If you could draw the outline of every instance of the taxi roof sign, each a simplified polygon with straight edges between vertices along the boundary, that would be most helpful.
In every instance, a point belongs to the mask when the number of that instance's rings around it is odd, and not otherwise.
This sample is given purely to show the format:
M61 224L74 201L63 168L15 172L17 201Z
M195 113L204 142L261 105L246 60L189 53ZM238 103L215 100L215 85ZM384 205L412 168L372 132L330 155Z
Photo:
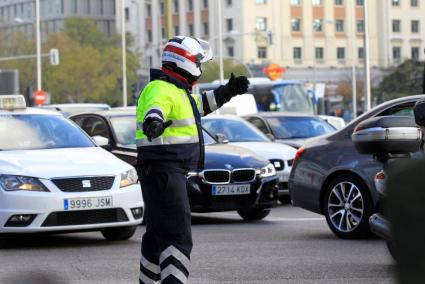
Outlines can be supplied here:
M26 107L26 103L25 99L23 95L0 95L0 110L8 110L21 109L25 109Z

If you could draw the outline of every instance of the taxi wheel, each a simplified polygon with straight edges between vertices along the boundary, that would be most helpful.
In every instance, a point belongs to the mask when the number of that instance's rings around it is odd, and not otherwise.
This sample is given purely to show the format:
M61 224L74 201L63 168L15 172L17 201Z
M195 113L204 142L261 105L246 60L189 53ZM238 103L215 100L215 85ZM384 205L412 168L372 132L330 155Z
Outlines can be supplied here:
M398 262L398 256L396 248L394 242L388 241L386 243L390 254L395 261Z
M245 220L249 221L256 220L261 220L268 216L270 212L270 209L254 208L256 209L241 209L237 211L240 216Z
M127 227L121 227L109 228L101 230L101 233L107 240L112 241L128 240L130 238L135 234L137 227L138 226L131 226Z

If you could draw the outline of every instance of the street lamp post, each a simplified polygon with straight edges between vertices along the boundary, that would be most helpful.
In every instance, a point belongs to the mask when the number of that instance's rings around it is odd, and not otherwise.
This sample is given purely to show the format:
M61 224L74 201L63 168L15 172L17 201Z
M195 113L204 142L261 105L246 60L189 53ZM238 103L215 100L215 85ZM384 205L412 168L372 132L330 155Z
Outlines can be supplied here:
M122 43L122 81L123 95L122 93L123 99L123 106L126 107L127 105L127 82L126 61L126 31L125 20L126 22L125 15L125 0L121 0L121 6L122 4L121 11L121 23Z
M220 80L220 84L223 84L224 82L224 68L223 49L223 43L222 24L223 19L222 12L222 0L217 0L218 6L218 29L219 49L219 60Z
M42 91L42 76L41 71L42 73L41 58L41 45L40 24L40 0L36 0L36 43L37 63L37 91Z
M371 100L370 79L370 73L369 50L369 46L368 25L368 0L364 0L363 4L364 14L364 23L365 27L364 32L364 60L365 76L364 81L365 95L366 111L369 111L371 108Z
M356 118L357 114L357 91L356 86L357 88L356 79L356 28L356 5L355 0L352 1L353 5L353 9L352 16L353 17L352 24L353 29L352 30L353 34L352 39L352 94L353 114L353 119Z

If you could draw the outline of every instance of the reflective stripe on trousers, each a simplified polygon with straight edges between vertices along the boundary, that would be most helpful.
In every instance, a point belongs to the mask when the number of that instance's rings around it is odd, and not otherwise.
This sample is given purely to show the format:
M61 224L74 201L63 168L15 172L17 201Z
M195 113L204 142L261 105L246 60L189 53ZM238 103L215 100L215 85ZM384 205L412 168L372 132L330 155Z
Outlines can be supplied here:
M161 136L159 137L154 139L150 142L146 139L137 139L136 143L138 147L145 146L169 145L174 144L183 144L198 143L199 139L198 135L194 136L177 136L167 137Z

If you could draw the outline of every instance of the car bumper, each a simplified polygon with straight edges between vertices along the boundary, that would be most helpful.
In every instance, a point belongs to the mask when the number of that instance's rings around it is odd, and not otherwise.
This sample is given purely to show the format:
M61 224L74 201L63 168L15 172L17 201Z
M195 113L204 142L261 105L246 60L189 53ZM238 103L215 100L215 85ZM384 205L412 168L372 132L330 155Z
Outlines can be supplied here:
M257 208L271 208L277 205L278 193L278 188L277 186L278 180L275 176L271 178L266 178L251 184L251 190L250 194L244 195L213 196L211 193L212 191L212 185L206 184L198 180L199 181L192 180L188 189L192 212L209 212L230 211L242 209Z
M4 192L0 192L0 233L28 233L45 232L80 231L101 229L111 227L139 225L142 221L142 216L135 217L131 209L140 208L143 210L143 202L140 185L132 185L125 188L91 192ZM70 211L64 210L64 199L78 198L103 197L106 196L112 196L112 207L105 209L74 210ZM33 215L33 219L27 226L12 226L6 222L14 215Z
M289 181L290 170L286 169L282 171L277 171L278 183L278 196L289 196L288 179Z
M392 241L391 225L390 223L382 214L376 213L371 216L369 220L369 223L371 231L376 235L386 240L387 241Z

